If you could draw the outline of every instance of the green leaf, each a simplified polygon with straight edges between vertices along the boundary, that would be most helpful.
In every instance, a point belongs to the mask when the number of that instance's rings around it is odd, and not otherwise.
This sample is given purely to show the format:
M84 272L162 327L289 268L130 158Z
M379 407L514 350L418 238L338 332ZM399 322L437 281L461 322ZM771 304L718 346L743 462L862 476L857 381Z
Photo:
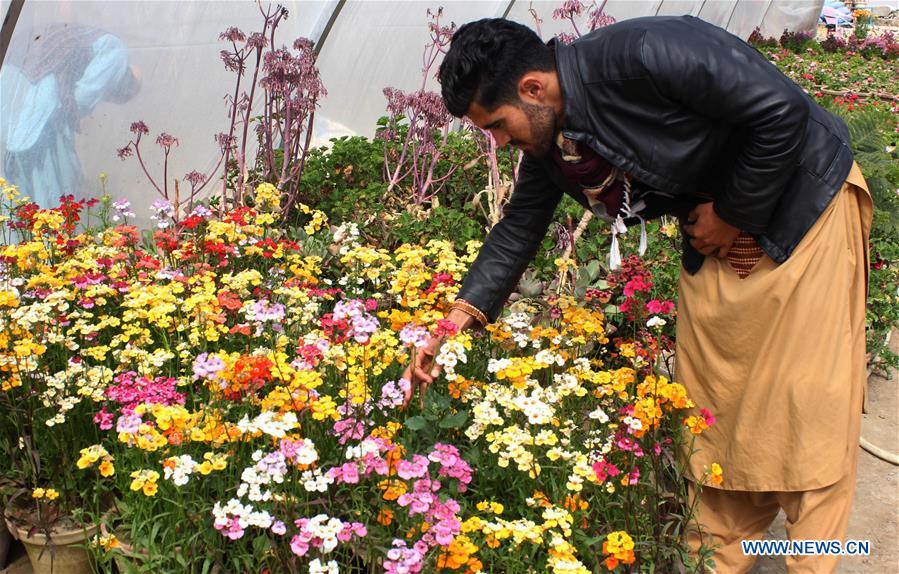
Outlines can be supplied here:
M460 428L464 424L467 419L467 414L465 411L461 411L446 417L440 421L439 426L441 428L447 429Z
M420 416L415 416L408 418L405 422L405 426L411 430L416 431L424 429L427 425L427 421L424 417Z
M254 552L257 556L261 556L271 547L270 541L268 537L264 535L259 535L254 538L252 544Z

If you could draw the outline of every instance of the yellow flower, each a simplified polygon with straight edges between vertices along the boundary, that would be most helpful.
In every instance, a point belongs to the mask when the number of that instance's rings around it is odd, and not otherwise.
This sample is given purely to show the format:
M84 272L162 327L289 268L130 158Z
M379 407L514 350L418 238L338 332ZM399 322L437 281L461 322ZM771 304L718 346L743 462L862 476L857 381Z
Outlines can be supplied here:
M273 185L269 183L264 183L257 186L255 193L255 206L258 211L278 211L281 207L281 192Z
M142 490L143 494L147 496L152 496L156 494L158 488L156 482L160 476L158 472L151 470L139 470L132 472L130 476L134 479L129 487L133 491Z
M105 477L109 477L115 475L115 469L111 457L107 457L100 464L98 468L101 476Z
M85 469L92 465L101 458L109 456L109 454L103 446L99 445L94 445L80 450L81 457L79 459L76 464L79 469Z
M405 483L399 480L381 480L378 485L379 488L384 491L382 496L386 500L390 501L397 500L402 495L406 493L408 489Z
M609 534L603 544L603 553L609 555L605 561L606 567L610 570L615 569L620 561L625 564L630 564L635 561L634 548L634 543L631 537L625 531L616 531Z
M691 433L695 435L698 435L709 428L708 425L703 417L691 415L684 420L684 424L689 428Z
M95 539L96 544L102 549L107 552L113 549L120 547L120 542L114 534L110 534L106 535L102 535Z
M59 492L52 488L48 488L47 490L46 488L45 496L47 499L52 501L57 499L59 496Z
M723 470L721 466L717 463L713 463L709 474L709 478L710 484L716 486L720 486L723 482Z
M45 495L45 489L43 488L36 488L33 490L32 497L35 499L39 499L44 497Z

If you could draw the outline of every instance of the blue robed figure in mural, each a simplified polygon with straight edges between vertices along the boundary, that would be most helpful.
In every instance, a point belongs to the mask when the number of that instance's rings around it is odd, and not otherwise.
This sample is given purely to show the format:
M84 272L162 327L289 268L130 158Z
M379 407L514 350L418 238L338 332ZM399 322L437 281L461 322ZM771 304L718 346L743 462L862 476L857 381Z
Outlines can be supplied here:
M128 63L128 48L120 38L95 28L68 24L57 24L50 27L31 43L23 60L16 65L7 62L0 71L0 149L3 153L0 174L43 207L54 205L60 195L77 193L82 183L82 171L75 147L75 137L82 118L90 115L99 103L105 101L121 103L131 98L137 92L138 82Z

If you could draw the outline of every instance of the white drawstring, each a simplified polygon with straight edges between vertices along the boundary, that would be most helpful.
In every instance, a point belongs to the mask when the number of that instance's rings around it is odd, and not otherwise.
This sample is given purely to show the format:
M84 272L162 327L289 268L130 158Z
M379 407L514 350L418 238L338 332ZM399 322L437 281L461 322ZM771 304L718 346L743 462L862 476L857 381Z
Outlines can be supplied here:
M639 246L639 255L642 256L646 254L648 241L647 239L646 224L643 218L638 216L640 221L641 227L641 234Z
M628 231L620 214L611 224L612 241L609 259L609 266L611 270L617 270L620 268L622 261L619 244L618 235Z

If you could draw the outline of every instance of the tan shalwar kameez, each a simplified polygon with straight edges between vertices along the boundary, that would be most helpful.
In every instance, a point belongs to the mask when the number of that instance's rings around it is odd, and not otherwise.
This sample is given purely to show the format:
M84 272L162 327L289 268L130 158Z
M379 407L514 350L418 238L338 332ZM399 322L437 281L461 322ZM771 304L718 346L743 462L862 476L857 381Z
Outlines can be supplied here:
M755 558L742 555L740 539L761 538L781 507L787 512L787 532L791 539L844 539L854 486L863 397L865 385L865 306L868 266L867 248L874 206L859 168L854 165L847 181L786 262L777 265L766 254L743 280L725 260L708 256L698 274L680 274L676 376L698 406L708 408L718 421L697 438L688 470L697 480L715 461L723 467L724 481L719 488L703 487L698 512L706 545L720 545L715 557L719 574L749 571ZM786 560L791 572L831 572L839 560L835 557L806 557Z

